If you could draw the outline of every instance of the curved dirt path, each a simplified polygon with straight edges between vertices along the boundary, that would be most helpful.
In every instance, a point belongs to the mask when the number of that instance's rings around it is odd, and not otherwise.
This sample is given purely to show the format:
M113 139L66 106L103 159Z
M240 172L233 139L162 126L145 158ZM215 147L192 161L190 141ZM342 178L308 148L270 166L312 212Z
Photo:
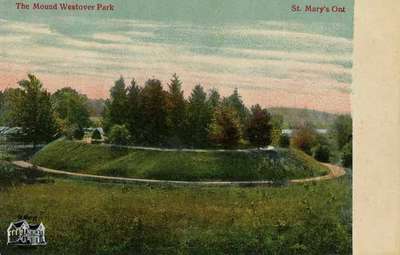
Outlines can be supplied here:
M39 171L59 175L63 175L93 180L126 183L136 183L159 184L189 185L212 186L255 186L272 185L273 181L268 180L260 181L180 181L164 180L144 179L121 177L105 176L71 172L51 169L34 165L28 162L24 161L13 161L12 163L17 166L23 168L28 168L32 169L34 167ZM326 166L331 170L328 174L324 176L313 177L301 179L295 179L287 181L290 184L303 183L315 181L319 181L333 179L345 175L345 170L341 167L333 164L321 163Z

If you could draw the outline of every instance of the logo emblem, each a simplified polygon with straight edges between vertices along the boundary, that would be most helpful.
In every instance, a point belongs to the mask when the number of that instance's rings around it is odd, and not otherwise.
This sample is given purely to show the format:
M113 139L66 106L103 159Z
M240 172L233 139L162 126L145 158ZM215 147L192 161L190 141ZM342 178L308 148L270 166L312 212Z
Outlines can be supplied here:
M7 244L10 245L35 246L40 245L46 245L45 232L45 228L43 223L37 224L30 224L25 220L21 220L16 222L11 222L7 230Z

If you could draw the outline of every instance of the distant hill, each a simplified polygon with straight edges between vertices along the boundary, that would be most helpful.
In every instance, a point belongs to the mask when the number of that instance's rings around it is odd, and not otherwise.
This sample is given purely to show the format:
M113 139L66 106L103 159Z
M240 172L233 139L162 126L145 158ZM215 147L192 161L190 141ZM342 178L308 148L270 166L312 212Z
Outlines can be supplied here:
M320 111L307 109L290 108L278 107L273 108L269 108L270 114L278 114L283 116L284 125L283 123L284 128L294 128L299 125L303 124L307 122L312 124L316 128L328 128L334 121L338 115L338 114L329 113Z
M88 102L90 114L93 117L99 117L102 115L104 108L105 104L105 100L103 99L88 99Z

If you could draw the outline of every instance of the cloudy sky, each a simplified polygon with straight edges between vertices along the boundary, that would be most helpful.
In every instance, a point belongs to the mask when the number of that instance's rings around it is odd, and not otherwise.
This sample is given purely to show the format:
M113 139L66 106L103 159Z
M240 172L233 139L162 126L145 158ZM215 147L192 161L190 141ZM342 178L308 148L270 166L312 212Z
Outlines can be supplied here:
M141 83L152 77L162 80L165 85L173 73L177 73L184 82L184 88L188 95L192 87L199 83L208 89L215 87L225 96L237 87L247 105L258 103L264 106L282 106L314 109L332 112L350 112L353 22L353 0L324 1L326 6L345 6L347 12L343 14L321 14L293 13L289 10L292 4L314 4L320 6L321 1L307 0L168 0L146 0L112 1L116 10L112 12L81 12L16 10L14 1L0 0L0 90L14 85L29 73L35 73L50 91L66 86L71 86L93 98L107 97L109 89L121 75L128 81L133 77ZM78 2L88 4L97 2L88 0ZM52 3L57 1L42 2Z

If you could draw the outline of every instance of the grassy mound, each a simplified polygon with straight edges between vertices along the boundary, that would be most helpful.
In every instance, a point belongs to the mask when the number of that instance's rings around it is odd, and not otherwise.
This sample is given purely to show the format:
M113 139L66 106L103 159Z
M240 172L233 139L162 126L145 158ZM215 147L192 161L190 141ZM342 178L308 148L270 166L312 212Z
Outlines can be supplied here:
M323 175L327 173L327 169L310 157L299 151L291 149L287 150L279 150L275 152L217 152L213 151L205 152L150 151L146 150L119 148L113 148L99 145L95 145L63 140L59 140L50 144L37 153L33 159L32 163L49 168L102 175L169 180L187 180L191 181L208 180L231 180L235 181L254 180L281 180Z

